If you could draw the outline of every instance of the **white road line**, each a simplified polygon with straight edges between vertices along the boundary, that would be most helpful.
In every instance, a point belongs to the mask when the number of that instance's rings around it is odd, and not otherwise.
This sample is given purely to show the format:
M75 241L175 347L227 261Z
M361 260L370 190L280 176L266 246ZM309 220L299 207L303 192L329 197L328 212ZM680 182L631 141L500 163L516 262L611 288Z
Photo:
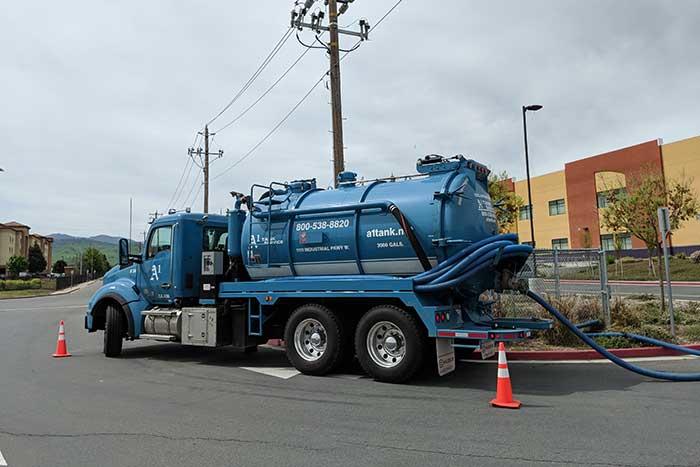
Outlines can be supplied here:
M3 456L1 450L0 452L0 466L5 467L9 466L8 465L4 457Z
M283 379L289 379L300 374L300 372L293 368L285 367L238 367L245 370L254 372Z
M73 305L71 306L58 306L48 307L26 308L14 308L6 309L0 308L0 312L21 311L42 311L58 309L86 309L84 305Z
M333 378L349 380L354 380L365 379L369 378L369 377L365 375L349 374L332 374L327 376Z
M605 358L600 359L584 360L508 360L508 364L575 364L606 363L611 364L614 363ZM650 357L628 358L622 358L626 361L631 362L655 362L687 360L695 359L695 356L668 356L664 357ZM493 364L497 363L497 360L487 360L465 359L461 359L460 362L477 363L489 363Z

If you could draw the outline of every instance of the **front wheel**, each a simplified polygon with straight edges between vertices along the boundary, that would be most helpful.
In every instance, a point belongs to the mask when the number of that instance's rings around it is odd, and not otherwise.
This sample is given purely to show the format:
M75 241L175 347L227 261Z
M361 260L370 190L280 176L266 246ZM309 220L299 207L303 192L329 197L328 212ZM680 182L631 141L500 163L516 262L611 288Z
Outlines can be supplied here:
M318 376L327 374L336 369L342 360L344 336L344 331L341 320L333 311L324 306L316 304L306 304L296 309L287 321L285 328L286 353L291 364L299 371L305 374Z
M414 376L422 367L426 350L426 339L423 331L416 319L407 311L398 307L387 305L383 305L371 309L363 316L358 324L355 335L355 348L358 359L364 370L376 380L385 382L398 383L405 382Z
M112 305L108 305L106 310L104 338L104 344L103 349L105 356L113 358L119 356L122 350L122 346L124 333L124 324L122 311Z

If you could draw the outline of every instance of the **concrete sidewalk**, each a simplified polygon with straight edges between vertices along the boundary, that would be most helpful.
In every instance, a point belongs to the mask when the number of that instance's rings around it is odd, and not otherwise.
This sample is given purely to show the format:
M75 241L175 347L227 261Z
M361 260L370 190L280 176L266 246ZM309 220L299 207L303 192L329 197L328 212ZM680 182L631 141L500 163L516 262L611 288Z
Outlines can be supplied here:
M101 279L96 279L90 281L84 282L72 287L53 292L54 293L48 294L51 296L55 296L69 294L82 289L91 285L99 281Z

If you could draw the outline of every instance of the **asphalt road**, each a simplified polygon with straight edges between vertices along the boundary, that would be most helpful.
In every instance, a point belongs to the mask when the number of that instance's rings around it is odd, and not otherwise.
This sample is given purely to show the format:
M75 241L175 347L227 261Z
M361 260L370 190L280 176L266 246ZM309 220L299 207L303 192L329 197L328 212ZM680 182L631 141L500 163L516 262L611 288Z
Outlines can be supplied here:
M214 466L361 465L365 466L492 465L700 465L700 383L670 383L648 380L608 364L544 364L510 363L515 391L525 406L518 411L491 408L488 403L494 394L497 368L491 364L460 363L456 374L442 378L423 378L409 385L383 384L353 376L317 378L299 375L284 379L241 368L271 369L288 366L283 353L268 348L249 356L225 350L188 348L173 344L127 343L123 359L105 359L101 353L102 333L88 334L82 330L84 307L92 288L65 296L0 301L0 466L4 457L8 466ZM68 344L73 358L52 359L59 319L66 319ZM700 372L699 360L651 363L657 368Z

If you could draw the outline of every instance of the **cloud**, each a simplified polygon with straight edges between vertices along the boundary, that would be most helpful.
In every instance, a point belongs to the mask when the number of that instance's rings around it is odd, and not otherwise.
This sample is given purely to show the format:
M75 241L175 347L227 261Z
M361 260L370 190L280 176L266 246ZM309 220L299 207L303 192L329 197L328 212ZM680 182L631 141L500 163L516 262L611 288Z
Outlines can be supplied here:
M696 1L574 1L424 2L405 0L362 47L342 62L347 167L367 177L414 172L416 157L430 153L469 155L496 170L523 177L521 104L540 103L545 109L529 117L533 171L537 174L560 169L566 161L661 137L670 141L700 134L700 64L698 57L700 6ZM248 78L286 29L291 2L269 1L214 3L202 9L183 2L16 2L6 5L0 23L0 41L5 45L0 63L0 100L4 109L0 135L4 148L0 163L0 221L14 219L31 225L36 232L127 235L129 197L134 197L136 233L141 230L149 212L166 209L186 162L186 152L200 126L215 114ZM278 131L247 160L212 182L211 206L216 212L230 206L229 190L247 191L251 183L317 177L321 186L331 184L330 94L322 84ZM326 52L315 50L306 55L282 83L238 123L216 135L214 147L225 151L224 158L215 162L211 173L215 176L253 147L309 89L327 67ZM304 51L293 38L239 102L211 126L214 130L249 105ZM374 23L395 1L359 1L342 18L348 23L362 16ZM199 191L193 169L184 183L182 199Z

